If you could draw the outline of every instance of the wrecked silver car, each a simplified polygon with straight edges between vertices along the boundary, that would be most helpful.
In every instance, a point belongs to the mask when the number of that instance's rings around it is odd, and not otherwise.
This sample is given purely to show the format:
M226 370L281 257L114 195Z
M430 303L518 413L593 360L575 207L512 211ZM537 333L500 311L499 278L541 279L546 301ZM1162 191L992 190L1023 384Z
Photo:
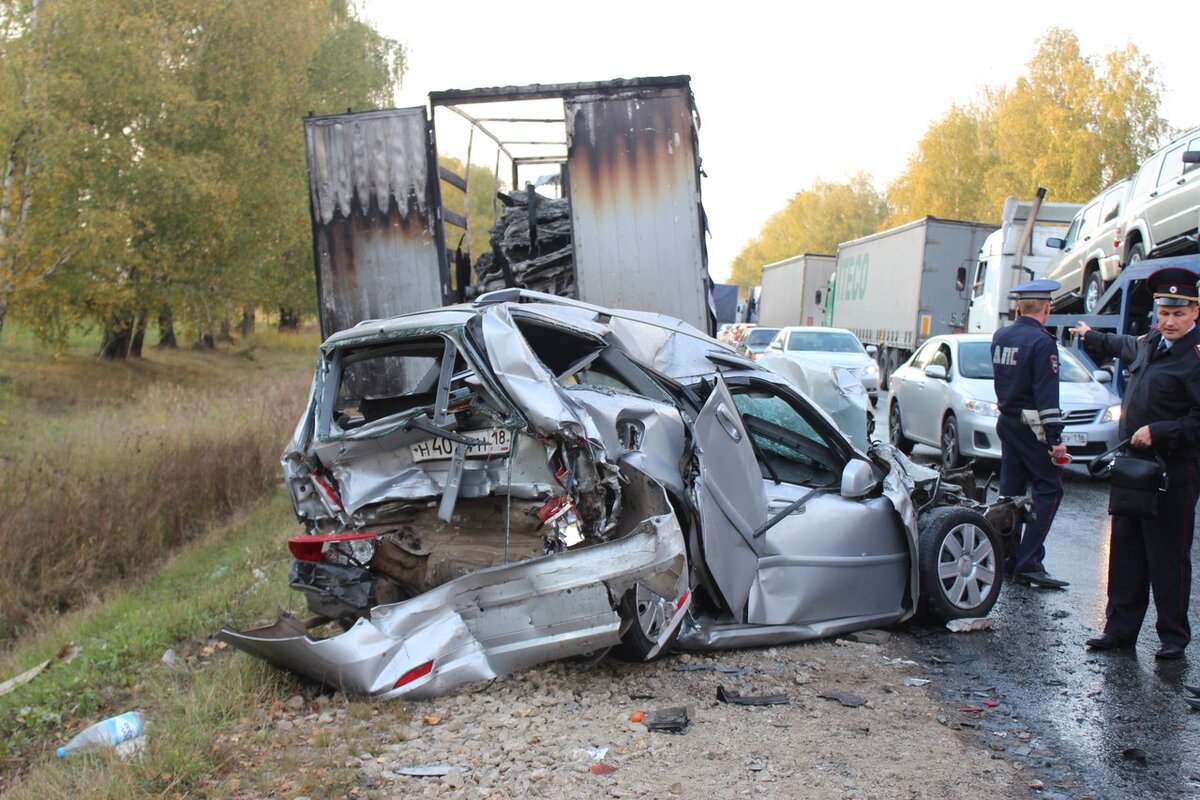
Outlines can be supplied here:
M295 509L307 531L291 540L290 585L305 594L313 620L284 616L271 626L252 631L221 630L222 639L269 662L360 695L423 697L553 659L607 651L634 661L652 659L673 647L698 650L791 642L902 621L922 609L941 619L985 615L999 596L1005 547L1021 511L1013 501L984 506L940 473L913 464L886 443L857 449L822 410L788 382L678 320L653 314L613 310L526 291L502 290L465 304L365 323L333 335L323 344L307 410L282 461Z

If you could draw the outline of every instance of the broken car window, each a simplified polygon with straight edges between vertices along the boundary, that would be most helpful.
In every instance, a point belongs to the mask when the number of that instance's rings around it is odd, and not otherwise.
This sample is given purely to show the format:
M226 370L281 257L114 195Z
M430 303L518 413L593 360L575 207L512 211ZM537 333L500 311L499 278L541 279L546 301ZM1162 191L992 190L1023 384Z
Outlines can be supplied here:
M401 343L344 350L341 355L333 422L344 431L384 418L435 404L446 341L436 336ZM469 391L464 382L472 374L460 354L456 353L450 392L465 395Z
M746 428L758 448L757 456L764 476L789 483L811 486L830 486L839 479L841 469L840 460L829 444L798 411L783 397L762 391L746 391L733 394L734 403L742 415Z

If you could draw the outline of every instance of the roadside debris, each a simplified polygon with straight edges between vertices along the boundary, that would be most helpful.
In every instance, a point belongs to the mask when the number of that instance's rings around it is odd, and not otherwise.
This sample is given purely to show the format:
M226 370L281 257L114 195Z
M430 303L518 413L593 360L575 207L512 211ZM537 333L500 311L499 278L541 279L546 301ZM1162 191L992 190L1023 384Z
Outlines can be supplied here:
M962 633L980 631L993 628L994 619L990 618L963 618L951 620L946 623L946 628L955 633Z
M81 753L110 749L114 749L124 759L142 752L144 748L144 739L138 745L133 742L141 740L143 729L143 717L139 711L131 711L93 724L77 734L65 745L56 749L56 756L60 758Z
M395 770L397 774L415 777L443 777L452 773L467 772L467 768L442 764L437 765L426 765L400 768Z
M910 676L903 679L903 686L918 687L928 685L932 681L929 679L919 678Z
M643 718L643 723L648 730L661 732L683 734L689 728L691 721L691 713L688 707L673 707L650 712Z
M81 651L75 644L69 643L62 648L53 658L44 661L16 676L0 683L0 696L7 695L19 686L30 681L57 661L68 663Z
M817 695L822 698L839 702L843 707L856 708L865 705L867 700L851 693L834 690L828 690Z
M716 695L718 701L731 704L753 706L789 704L790 700L788 694L756 695L742 695L735 691L728 691L719 684Z

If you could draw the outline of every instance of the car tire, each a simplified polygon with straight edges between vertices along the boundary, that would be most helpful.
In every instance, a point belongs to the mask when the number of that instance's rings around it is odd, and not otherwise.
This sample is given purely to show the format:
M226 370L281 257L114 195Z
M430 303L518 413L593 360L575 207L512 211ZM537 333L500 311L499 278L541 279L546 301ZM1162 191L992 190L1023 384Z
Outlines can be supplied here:
M622 636L621 643L611 649L610 654L619 660L638 663L658 660L670 652L679 634L681 624L677 624L662 648L655 655L650 655L656 645L661 626L668 622L661 613L657 613L653 599L658 596L639 586L628 591L619 603L618 611L622 619L629 622L628 628Z
M941 464L944 469L953 469L961 465L963 461L959 439L959 431L956 418L950 413L943 421L940 440L941 458Z
M1145 258L1145 251L1142 243L1138 241L1131 249L1126 266L1132 266L1144 260Z
M1093 271L1086 278L1082 292L1082 309L1084 314L1093 314L1100 313L1099 301L1106 288L1105 282L1099 271Z
M893 401L890 405L888 416L888 430L890 443L904 454L911 454L915 443L903 434L901 413L897 402Z
M942 506L921 517L918 551L921 605L920 609L924 615L943 622L955 619L987 616L998 598L1003 580L1003 554L998 536L983 516L969 509Z

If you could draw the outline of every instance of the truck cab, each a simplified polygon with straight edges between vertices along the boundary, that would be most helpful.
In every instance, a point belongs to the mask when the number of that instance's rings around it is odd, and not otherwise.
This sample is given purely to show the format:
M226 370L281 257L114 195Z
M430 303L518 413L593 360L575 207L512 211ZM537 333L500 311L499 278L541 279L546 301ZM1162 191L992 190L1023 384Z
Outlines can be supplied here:
M1035 209L1035 201L1022 200L1011 196L1005 202L1000 229L993 232L984 240L971 282L962 286L969 303L967 331L974 333L991 333L1011 320L1009 293L1013 286L1031 279L1044 277L1051 258L1060 251L1048 245L1048 239L1063 237L1072 220L1083 204L1075 203L1042 203ZM1022 242L1031 213L1035 214L1032 230L1023 249ZM960 274L960 278L966 278L965 269Z

